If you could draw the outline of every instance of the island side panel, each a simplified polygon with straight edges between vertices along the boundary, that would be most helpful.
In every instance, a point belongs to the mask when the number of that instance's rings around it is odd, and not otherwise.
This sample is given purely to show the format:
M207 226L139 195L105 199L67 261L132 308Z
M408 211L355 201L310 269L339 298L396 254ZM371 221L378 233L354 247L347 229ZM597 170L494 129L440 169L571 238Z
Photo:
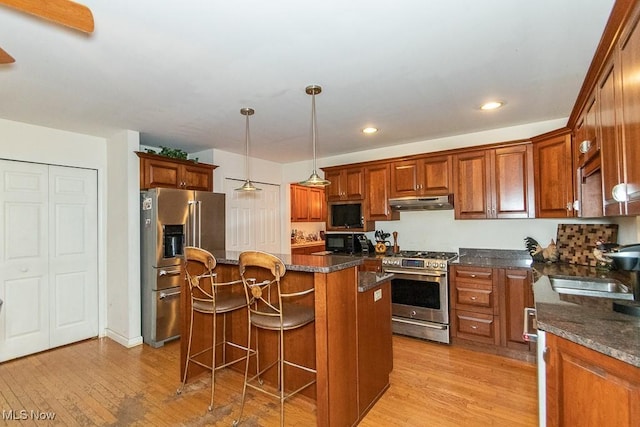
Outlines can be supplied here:
M366 413L386 390L389 386L389 376L393 368L391 305L391 285L389 280L364 292L358 293L358 370L359 398L358 405L360 418L364 417Z
M317 418L319 426L340 425L353 425L358 421L357 370L357 360L356 303L358 276L357 266L326 274L315 272L316 345L317 371Z

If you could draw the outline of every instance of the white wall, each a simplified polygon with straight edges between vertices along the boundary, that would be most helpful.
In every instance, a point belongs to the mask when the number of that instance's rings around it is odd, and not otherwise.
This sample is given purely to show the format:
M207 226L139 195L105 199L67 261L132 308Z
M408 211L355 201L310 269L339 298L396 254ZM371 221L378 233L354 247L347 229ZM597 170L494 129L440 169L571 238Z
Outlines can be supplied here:
M108 180L108 192L106 209L108 234L107 239L107 252L109 285L107 289L107 336L127 347L142 344L141 327L140 261L139 170L139 159L134 152L139 150L139 133L131 131L121 131L109 139L107 144Z
M107 270L107 245L106 241L107 231L106 211L107 199L107 168L106 139L1 119L0 120L0 132L2 144L0 148L0 157L4 159L93 169L97 170L98 178L98 249L99 325L100 335L104 334L107 323L106 300L107 289L109 285Z

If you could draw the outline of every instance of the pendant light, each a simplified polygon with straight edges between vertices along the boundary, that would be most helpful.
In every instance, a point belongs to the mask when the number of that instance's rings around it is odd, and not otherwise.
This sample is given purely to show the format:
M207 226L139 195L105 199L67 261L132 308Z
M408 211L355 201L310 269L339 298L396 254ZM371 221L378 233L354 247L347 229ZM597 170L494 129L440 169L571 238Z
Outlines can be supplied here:
M306 180L299 183L300 185L314 187L323 187L331 184L331 182L323 179L317 174L316 163L316 136L317 132L316 119L315 96L321 92L321 87L317 85L311 85L306 87L305 91L307 94L312 96L312 134L313 156L313 170L311 176Z
M253 115L255 111L251 108L241 108L240 113L246 117L246 150L245 163L246 179L244 183L241 187L235 189L235 191L248 192L260 191L263 189L257 187L252 183L250 179L249 152L249 142L250 138L249 125L249 116Z

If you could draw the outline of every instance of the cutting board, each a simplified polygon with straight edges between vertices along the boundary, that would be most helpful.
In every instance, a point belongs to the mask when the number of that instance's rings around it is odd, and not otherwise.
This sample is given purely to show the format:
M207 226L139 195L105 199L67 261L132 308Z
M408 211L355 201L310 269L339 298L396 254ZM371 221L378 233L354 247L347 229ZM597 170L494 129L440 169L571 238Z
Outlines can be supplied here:
M593 254L597 241L600 240L606 243L617 243L618 224L558 224L556 243L558 250L559 262L563 262L591 266L596 266L596 260Z

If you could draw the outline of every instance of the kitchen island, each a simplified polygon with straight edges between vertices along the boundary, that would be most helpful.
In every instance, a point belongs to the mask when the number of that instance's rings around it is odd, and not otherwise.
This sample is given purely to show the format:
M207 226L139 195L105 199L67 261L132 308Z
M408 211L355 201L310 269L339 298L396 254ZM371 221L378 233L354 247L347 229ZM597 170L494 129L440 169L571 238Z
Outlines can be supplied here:
M285 334L285 351L287 359L317 369L316 386L305 389L302 393L316 402L317 425L355 425L389 386L389 376L392 366L390 275L371 272L359 272L359 266L364 262L361 257L342 256L284 255L277 254L288 269L281 282L288 292L314 287L315 292L302 298L300 303L315 307L315 322ZM240 252L221 251L213 253L218 263L216 270L219 282L239 279L238 260ZM227 338L237 343L246 343L247 323L246 311L242 310L228 316L226 323ZM277 357L277 334L270 331L259 331L260 364L267 364ZM196 318L194 323L193 352L210 346L212 331L210 321ZM291 391L308 382L310 373L286 370L285 388ZM189 298L182 298L182 337L188 337ZM180 363L182 376L187 346L186 339L182 339ZM267 384L278 384L275 371L263 377ZM187 376L191 377L203 372L202 368L191 365ZM262 272L248 269L248 275L260 281ZM231 348L225 357L230 360L241 354ZM244 363L240 362L231 368L244 372ZM221 316L219 320L220 341L223 326ZM183 295L188 295L184 280L182 286ZM221 352L217 360L223 360Z

